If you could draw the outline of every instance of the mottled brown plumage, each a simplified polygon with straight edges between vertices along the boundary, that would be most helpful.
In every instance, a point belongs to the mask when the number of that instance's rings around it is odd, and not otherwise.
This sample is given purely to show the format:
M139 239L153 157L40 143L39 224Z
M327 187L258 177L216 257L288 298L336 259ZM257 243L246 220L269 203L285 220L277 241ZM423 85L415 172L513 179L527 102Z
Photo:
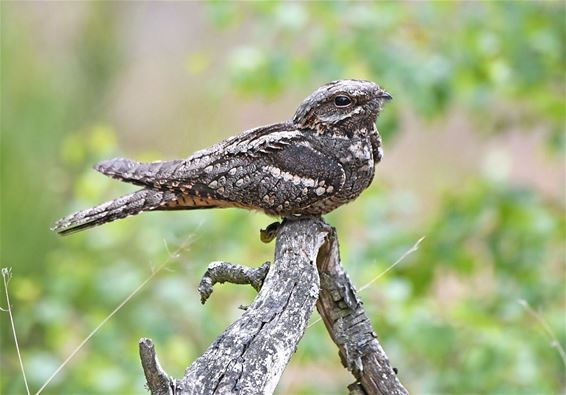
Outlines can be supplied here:
M99 163L94 168L108 176L143 187L138 191L90 209L84 210L59 220L52 229L61 234L73 232L146 211L236 207L261 211L274 216L319 215L327 213L357 197L372 182L375 166L382 158L381 140L375 125L375 121L384 104L391 96L372 82L355 80L340 80L321 86L300 105L291 121L256 128L227 139L186 159L145 163L119 158Z

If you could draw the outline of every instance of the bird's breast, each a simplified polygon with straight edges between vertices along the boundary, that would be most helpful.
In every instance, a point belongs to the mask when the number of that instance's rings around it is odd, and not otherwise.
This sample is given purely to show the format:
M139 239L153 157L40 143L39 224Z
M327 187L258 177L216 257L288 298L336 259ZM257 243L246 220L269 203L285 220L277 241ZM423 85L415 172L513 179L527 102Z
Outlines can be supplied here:
M373 178L375 168L371 144L368 139L354 139L348 146L341 158L342 165L346 174L344 185L341 189L340 194L343 199L348 201L354 199L365 189L369 186Z

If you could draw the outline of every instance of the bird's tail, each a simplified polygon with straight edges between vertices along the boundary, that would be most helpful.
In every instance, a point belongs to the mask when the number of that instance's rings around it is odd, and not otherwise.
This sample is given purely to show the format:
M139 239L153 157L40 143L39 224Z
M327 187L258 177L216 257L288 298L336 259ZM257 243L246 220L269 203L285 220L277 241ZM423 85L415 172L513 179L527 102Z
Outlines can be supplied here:
M94 166L94 169L105 175L122 181L144 186L155 186L158 179L162 180L172 178L176 170L178 170L184 161L183 160L161 161L149 162L143 163L124 158L115 158L113 159L100 162Z
M135 215L143 211L147 211L156 209L170 201L176 199L176 195L168 191L159 191L148 189L143 189L99 205L93 208L83 210L63 218L56 222L52 230L62 235L70 234L79 231L133 215Z

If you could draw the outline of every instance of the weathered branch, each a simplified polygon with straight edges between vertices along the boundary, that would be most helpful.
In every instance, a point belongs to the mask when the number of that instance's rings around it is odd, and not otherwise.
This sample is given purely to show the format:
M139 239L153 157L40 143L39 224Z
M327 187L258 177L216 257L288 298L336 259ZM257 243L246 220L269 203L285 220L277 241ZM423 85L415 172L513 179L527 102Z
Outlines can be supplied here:
M356 382L348 386L351 394L374 394L387 395L392 394L403 395L408 393L399 381L377 337L349 278L340 263L339 246L335 231L332 229L318 256L317 265L321 281L321 290L317 304L317 308L331 337L339 348L339 354L343 364L356 377Z
M230 326L186 371L184 377L176 382L176 394L272 393L281 375L305 330L318 296L319 288L319 279L315 264L317 255L327 236L322 220L314 218L286 222L278 231L274 263L266 276L263 286L255 300L239 319ZM148 380L156 373L145 374ZM163 391L170 383L162 383ZM165 392L154 392L160 394Z
M205 353L190 365L182 379L176 380L169 378L159 365L151 341L143 338L140 344L140 354L149 389L154 394L271 394L304 332L315 303L333 340L337 344L342 362L356 378L356 382L349 386L350 394L408 394L397 377L381 347L351 283L340 264L339 250L335 230L319 218L303 218L284 222L262 233L262 240L269 241L273 233L277 235L275 260L270 269L267 263L256 269L224 262L217 262L210 265L199 286L203 303L209 297L216 282L231 282L239 284L250 284L260 291L253 303L242 316L222 333Z
M147 382L147 386L153 395L173 395L174 384L174 380L169 377L162 369L157 358L153 342L149 339L144 338L139 341L139 352L142 365Z
M258 268L251 268L246 266L234 264L222 261L217 261L210 264L199 285L198 290L201 296L201 302L203 305L213 292L213 286L217 283L229 282L235 284L249 284L258 292L261 288L265 278L269 269L269 262L266 262Z

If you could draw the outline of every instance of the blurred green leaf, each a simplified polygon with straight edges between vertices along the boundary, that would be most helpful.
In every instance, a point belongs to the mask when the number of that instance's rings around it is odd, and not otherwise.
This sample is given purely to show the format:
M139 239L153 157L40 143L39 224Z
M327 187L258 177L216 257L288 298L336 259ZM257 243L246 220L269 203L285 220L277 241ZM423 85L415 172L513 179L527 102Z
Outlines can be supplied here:
M203 144L232 129L234 120L243 118L252 124L265 114L238 104L234 97L288 100L334 78L375 79L396 98L377 121L387 147L427 132L406 128L422 125L456 128L453 116L474 126L483 139L476 173L461 173L456 183L439 189L429 169L411 169L432 192L423 197L410 185L394 186L378 181L355 202L326 217L339 231L343 263L358 287L380 278L359 294L401 379L415 393L559 394L566 386L564 366L544 331L516 302L527 299L565 345L564 305L566 220L563 197L550 195L541 187L509 180L516 159L484 148L502 144L500 133L541 133L543 159L554 166L563 165L565 104L566 31L563 2L229 2L211 1L207 3L0 3L1 57L0 252L3 265L14 267L10 290L23 357L33 390L37 389L77 344L127 295L180 247L179 254L86 345L44 393L132 393L144 391L136 340L151 335L168 372L179 377L188 363L198 357L222 330L242 313L236 306L252 301L255 291L237 286L220 287L205 307L198 302L197 283L210 260L225 259L253 265L272 259L273 246L259 243L257 231L271 222L265 215L237 210L150 213L62 239L47 230L57 217L133 190L134 186L117 183L90 169L96 161L133 153L139 161L163 158L158 146L132 147L140 136L136 127L148 121L140 111L161 100L167 110L151 141L170 140L183 149L187 147L167 130L182 130L185 139ZM278 389L295 394L342 393L352 377L342 366L322 323L308 329ZM24 391L6 314L0 314L1 393L18 394ZM167 97L159 95L160 75L169 71L167 62L177 62L194 84L213 78L206 93L191 88L184 103L166 85ZM412 152L432 162L442 149L466 154L468 140L451 146ZM380 275L424 235L420 248L386 274ZM393 159L391 174L412 166L411 157ZM166 50L157 55L148 48L157 36ZM169 24L189 25L183 36L170 33ZM192 49L178 57L174 48L187 39ZM134 88L137 107L121 96ZM548 182L548 174L536 174L538 183Z

